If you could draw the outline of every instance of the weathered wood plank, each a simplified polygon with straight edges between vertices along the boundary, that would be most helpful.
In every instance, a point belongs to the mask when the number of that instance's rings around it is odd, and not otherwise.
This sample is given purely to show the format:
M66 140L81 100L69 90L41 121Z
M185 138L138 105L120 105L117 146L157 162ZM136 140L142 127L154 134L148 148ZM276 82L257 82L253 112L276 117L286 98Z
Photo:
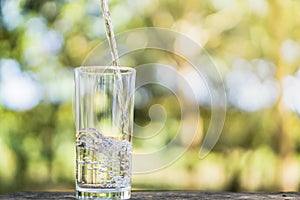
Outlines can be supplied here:
M297 200L295 199L300 200L300 193L242 193L220 192L207 192L185 191L161 191L157 192L153 191L154 192L147 191L149 192L134 192L132 196L133 198L131 199L166 199L179 200L183 199L200 200L198 199L205 200L225 200L229 199L234 200L244 200L242 199L253 200L272 200L270 199L279 200L291 200L289 199Z
M225 200L229 199L234 200L247 200L251 199L268 200L300 200L300 193L243 193L221 192L209 192L187 191L133 191L131 199L135 200L160 199L167 199L174 200L189 199L194 200L198 199L205 200ZM21 193L16 193L4 195L0 195L0 199L15 200L38 199L60 199L65 200L76 199L74 193L66 192L19 192Z

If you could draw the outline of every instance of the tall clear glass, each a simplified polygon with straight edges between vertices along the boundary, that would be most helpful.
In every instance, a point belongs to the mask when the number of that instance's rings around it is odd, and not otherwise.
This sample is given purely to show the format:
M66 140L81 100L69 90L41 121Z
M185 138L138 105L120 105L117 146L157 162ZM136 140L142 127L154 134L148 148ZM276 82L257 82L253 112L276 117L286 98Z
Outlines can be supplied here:
M133 115L135 82L135 69L127 67L119 67L118 71L115 66L92 66L90 67L80 67L75 69L75 115L76 137L76 197L80 199L90 198L99 199L129 199L131 194L132 146L131 140L133 127Z

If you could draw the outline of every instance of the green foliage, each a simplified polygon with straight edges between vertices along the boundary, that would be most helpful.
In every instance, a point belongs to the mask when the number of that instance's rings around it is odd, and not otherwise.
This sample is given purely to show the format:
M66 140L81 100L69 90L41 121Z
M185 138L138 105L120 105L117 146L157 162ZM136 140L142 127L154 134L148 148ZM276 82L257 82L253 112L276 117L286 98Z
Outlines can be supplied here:
M27 190L74 189L75 137L72 104L72 69L81 64L89 52L101 41L105 39L104 27L97 1L83 0L65 1L41 0L1 0L0 33L0 63L7 58L18 62L21 72L28 74L44 88L38 104L29 110L15 111L7 107L0 98L0 193ZM244 110L229 100L227 116L222 135L217 145L208 157L202 160L198 160L198 151L211 119L211 109L200 105L202 122L199 136L184 155L175 164L154 173L134 176L133 183L135 188L149 189L149 188L251 191L299 190L300 176L299 170L300 134L300 126L297 112L284 104L281 89L277 101L254 111ZM300 2L291 0L283 1L259 0L257 4L246 1L194 0L182 1L160 0L138 0L122 1L110 1L112 18L115 23L115 31L120 32L135 28L152 26L171 29L185 34L204 47L215 61L225 81L236 59L253 60L258 59L270 61L276 68L272 77L280 87L286 76L293 76L299 69L300 54L299 39ZM162 88L148 85L147 89L152 99L142 108L136 108L135 113L136 123L143 126L150 123L148 111L152 104L161 104L169 116L160 135L147 140L134 139L134 148L141 149L154 150L168 144L174 136L176 128L180 126L180 111L178 103L173 95ZM180 58L171 56L164 52L152 52L148 50L141 53L137 52L131 60L123 58L125 63L135 66L153 61L154 56L159 61L168 61L176 63L184 63ZM295 51L282 53L283 45L288 40L297 46ZM138 136L147 135L161 125L156 121L148 132L138 132ZM3 81L6 74L0 74L0 89Z

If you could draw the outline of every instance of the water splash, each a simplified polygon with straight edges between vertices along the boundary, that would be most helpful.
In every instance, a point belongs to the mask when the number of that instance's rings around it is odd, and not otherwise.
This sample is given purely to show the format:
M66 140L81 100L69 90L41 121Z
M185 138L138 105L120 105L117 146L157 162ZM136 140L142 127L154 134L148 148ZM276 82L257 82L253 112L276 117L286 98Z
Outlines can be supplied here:
M105 137L102 133L92 128L91 128L81 130L77 135L76 140L77 159L77 169L76 173L77 179L77 184L81 187L91 187L92 184L93 187L108 188L125 188L130 187L131 183L131 168L132 144L128 141L124 140L120 141L114 138Z

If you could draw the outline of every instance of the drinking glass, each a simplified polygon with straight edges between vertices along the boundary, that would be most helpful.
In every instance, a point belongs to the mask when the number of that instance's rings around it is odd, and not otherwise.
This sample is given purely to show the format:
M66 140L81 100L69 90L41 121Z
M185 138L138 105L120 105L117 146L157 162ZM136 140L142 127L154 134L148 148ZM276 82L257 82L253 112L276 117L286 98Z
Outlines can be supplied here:
M133 113L136 70L128 67L102 66L84 66L75 69L75 115L76 137L76 197L80 199L90 198L99 199L129 199L131 194L132 154L132 145L131 141L133 126Z

